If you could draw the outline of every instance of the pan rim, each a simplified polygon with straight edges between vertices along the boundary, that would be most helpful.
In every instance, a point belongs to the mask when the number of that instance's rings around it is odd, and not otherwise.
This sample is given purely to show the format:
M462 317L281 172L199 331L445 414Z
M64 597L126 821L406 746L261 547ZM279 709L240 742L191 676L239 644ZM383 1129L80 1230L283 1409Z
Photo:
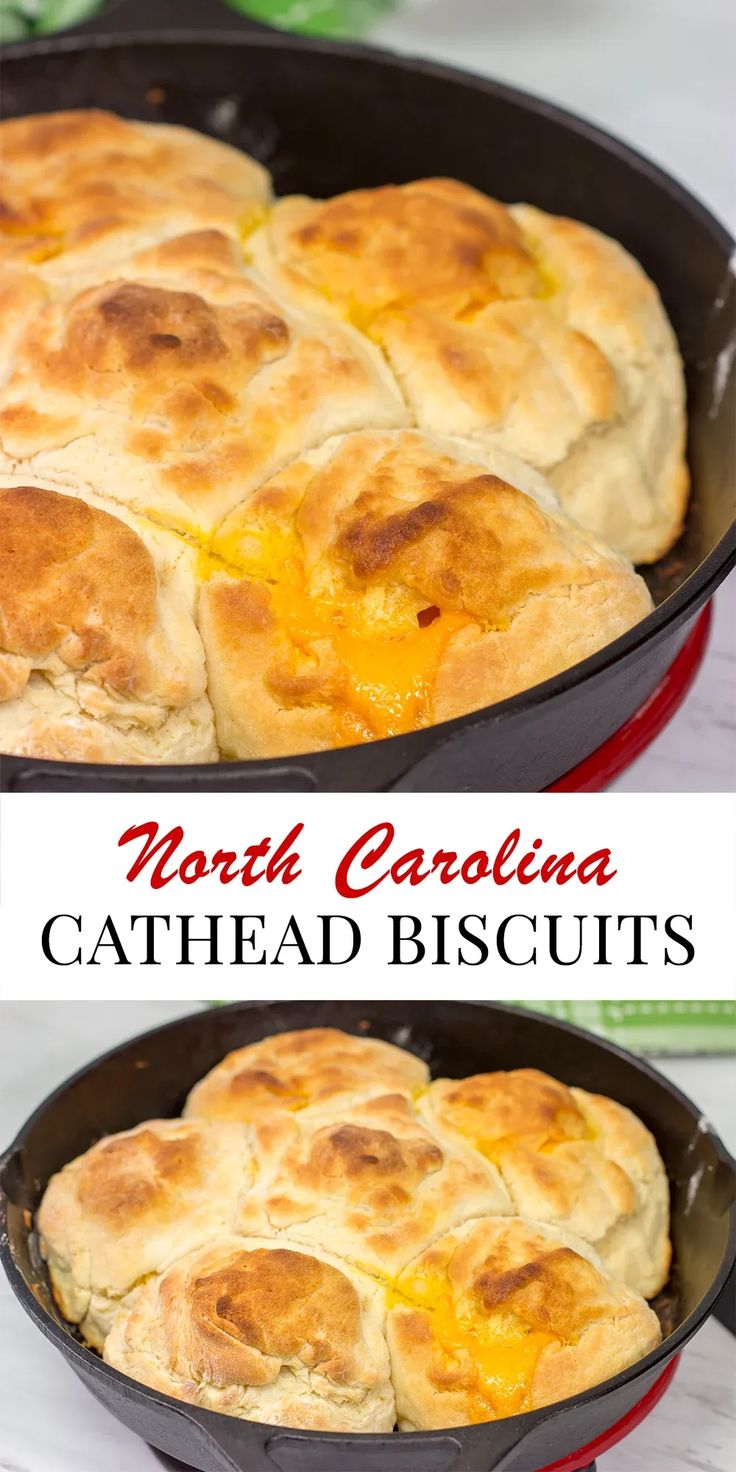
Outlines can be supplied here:
M724 279L733 270L736 242L724 222L677 178L639 149L584 117L529 91L458 67L358 43L334 42L272 30L217 30L178 28L147 32L136 30L86 35L78 31L55 39L15 44L4 48L6 63L57 54L157 45L251 47L263 50L298 52L370 63L465 85L508 101L586 139L645 178L685 209L724 254ZM388 784L392 786L440 746L450 746L454 739L480 727L548 708L550 704L657 644L697 611L736 566L736 517L699 565L651 613L617 638L575 665L510 697L417 730L370 741L369 749L404 751ZM79 782L94 773L102 780L130 782L137 776L160 773L196 780L217 772L257 776L295 768L316 761L327 770L334 750L294 752L287 756L172 765L78 762L5 754L6 761L22 760L26 771L45 770L63 772ZM358 760L367 743L339 748L340 755L349 762Z
M223 1419L231 1424L235 1418L200 1407L193 1407L149 1387L106 1364L99 1356L75 1339L71 1331L55 1321L34 1294L14 1259L7 1229L8 1196L0 1186L0 1259L14 1294L40 1331L66 1358L78 1363L84 1375L93 1374L104 1382L111 1380L130 1397L131 1389L155 1406L160 1405L206 1430L210 1422L216 1427ZM687 1317L651 1352L620 1373L579 1394L504 1420L519 1426L520 1438L547 1419L594 1401L669 1362L709 1318L736 1261L736 1202L727 1208L730 1219L727 1243L718 1269L707 1291ZM529 1009L522 1012L507 1003L447 1000L454 1007L529 1019L549 1028L575 1037L624 1062L645 1075L684 1107L700 1130L704 1117L696 1103L649 1062L577 1025ZM67 1078L42 1101L23 1124L0 1161L0 1175L5 1162L22 1148L29 1133L65 1092L116 1055L186 1025L207 1013L201 1008L139 1033L102 1053ZM459 1433L470 1439L483 1437L496 1422L485 1422L474 1425L400 1434L404 1438L418 1444ZM309 1440L341 1447L347 1434L278 1427L268 1423L246 1421L245 1427L255 1427L265 1435L294 1433ZM245 1000L217 1008L217 1016L262 1011L275 1016L281 1009L293 1007L293 1001ZM736 1162L714 1128L706 1119L706 1134L720 1163L732 1174L736 1174ZM360 1433L360 1444L386 1445L397 1433ZM374 1003L349 1000L369 1012Z
M643 172L697 216L730 258L736 250L736 239L723 219L703 200L666 167L632 144L586 116L532 91L470 69L435 61L417 54L349 41L333 41L272 29L211 30L207 28L178 27L147 31L136 29L85 35L78 26L71 34L4 45L5 62L67 52L151 45L250 47L275 50L304 51L326 57L338 56L350 61L368 61L445 80L471 85L546 117L582 135Z

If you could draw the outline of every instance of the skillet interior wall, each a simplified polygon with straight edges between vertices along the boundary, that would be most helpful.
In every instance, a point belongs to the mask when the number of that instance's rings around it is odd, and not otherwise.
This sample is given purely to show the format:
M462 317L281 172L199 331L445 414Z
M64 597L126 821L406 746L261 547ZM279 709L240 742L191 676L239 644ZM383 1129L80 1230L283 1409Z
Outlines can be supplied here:
M431 175L452 174L504 200L528 200L552 212L577 216L623 242L656 281L678 336L686 365L690 424L689 452L694 490L686 531L672 553L645 574L658 604L693 572L728 528L734 511L732 420L715 412L715 395L736 394L736 366L732 362L730 384L725 382L729 343L734 331L735 279L723 278L718 245L705 243L701 227L660 180L634 188L628 160L612 144L602 169L599 147L582 126L572 132L542 108L530 111L501 89L459 77L352 48L324 48L283 36L228 38L228 43L143 41L127 47L110 40L76 50L73 44L13 58L5 70L3 114L9 116L70 106L104 106L128 116L179 123L211 133L254 154L272 171L278 193L301 192L322 196L352 188Z

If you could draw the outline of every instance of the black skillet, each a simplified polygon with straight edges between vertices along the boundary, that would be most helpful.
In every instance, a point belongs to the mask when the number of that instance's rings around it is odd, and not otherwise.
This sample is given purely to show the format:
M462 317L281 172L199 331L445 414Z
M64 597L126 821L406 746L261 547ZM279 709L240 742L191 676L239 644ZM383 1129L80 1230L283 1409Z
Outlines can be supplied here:
M187 124L250 150L272 169L278 192L302 191L321 196L352 188L439 174L455 175L505 200L527 200L556 213L574 215L621 239L657 282L677 333L687 367L693 500L686 530L674 551L647 574L657 610L630 632L581 664L519 696L433 728L357 747L275 761L241 762L212 767L117 768L5 758L0 763L0 790L541 790L561 777L596 749L648 699L678 652L695 615L736 561L735 476L736 373L732 359L736 282L729 265L734 247L727 233L697 200L649 161L589 124L515 89L426 62L353 46L322 43L254 26L215 0L121 0L63 39L6 48L3 79L4 115L99 105L133 117Z
M0 1163L0 1257L21 1305L97 1398L122 1422L157 1448L201 1472L502 1472L535 1472L595 1440L641 1401L668 1363L710 1315L732 1267L736 1246L736 1165L696 1106L648 1065L572 1026L494 1003L345 1002L249 1003L198 1013L148 1033L103 1056L68 1081L37 1109ZM133 1126L146 1118L179 1113L190 1086L229 1050L280 1030L329 1024L401 1043L425 1058L434 1074L457 1076L490 1069L529 1066L550 1069L564 1081L611 1095L632 1108L655 1133L672 1185L673 1279L665 1296L668 1333L659 1348L629 1369L584 1394L539 1411L488 1424L430 1433L348 1436L282 1430L197 1409L153 1391L112 1370L77 1341L54 1307L30 1222L50 1175L104 1134Z

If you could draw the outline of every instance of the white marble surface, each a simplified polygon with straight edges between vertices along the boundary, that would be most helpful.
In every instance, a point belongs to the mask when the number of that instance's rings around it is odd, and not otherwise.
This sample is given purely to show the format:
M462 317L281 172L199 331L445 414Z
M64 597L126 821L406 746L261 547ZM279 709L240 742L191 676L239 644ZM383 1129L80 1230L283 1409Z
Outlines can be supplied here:
M736 172L733 61L736 54L736 5L733 0L577 0L405 0L400 9L378 27L373 36L384 45L484 73L542 95L597 122L653 157L702 198L734 232L736 228ZM716 599L716 620L706 661L684 706L650 748L613 786L620 791L721 791L736 786L736 577Z
M162 1460L108 1415L81 1386L56 1351L42 1339L13 1298L3 1278L0 1293L0 1472L161 1472ZM625 1442L602 1457L598 1472L732 1472L736 1463L735 1342L723 1327L712 1320L686 1351L673 1385L652 1415ZM4 1004L0 1010L0 1145L4 1146L42 1097L74 1070L111 1045L190 1009L175 1003L105 1003L92 1004ZM732 1150L736 1151L736 1081L733 1060L675 1060L661 1065L717 1125Z

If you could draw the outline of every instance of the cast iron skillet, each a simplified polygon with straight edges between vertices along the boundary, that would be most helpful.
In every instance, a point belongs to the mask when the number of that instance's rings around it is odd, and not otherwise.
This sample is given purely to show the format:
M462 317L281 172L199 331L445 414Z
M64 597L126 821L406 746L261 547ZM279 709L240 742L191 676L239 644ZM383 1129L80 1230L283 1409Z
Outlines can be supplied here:
M572 1026L504 1006L451 1002L346 1002L248 1003L198 1013L137 1038L98 1059L49 1096L23 1128L0 1165L0 1255L11 1284L26 1311L100 1401L126 1425L162 1451L203 1472L441 1472L532 1472L586 1445L619 1420L646 1394L666 1365L711 1313L733 1263L736 1240L736 1165L696 1107L648 1065ZM674 1327L656 1351L599 1387L543 1410L484 1425L429 1433L349 1436L282 1430L193 1408L127 1379L80 1345L55 1310L31 1227L31 1216L51 1174L105 1133L127 1128L147 1118L179 1113L189 1088L229 1050L279 1030L327 1024L397 1042L424 1057L435 1074L457 1076L490 1069L530 1066L553 1070L564 1081L609 1094L634 1109L656 1135L672 1185L674 1264L670 1311Z
M66 107L103 106L137 118L179 122L215 134L252 152L272 169L278 192L301 191L319 195L440 173L454 175L505 200L527 200L553 212L576 216L618 238L635 254L659 286L687 364L693 502L686 530L676 549L647 575L658 608L637 627L580 665L514 698L435 727L366 745L290 759L211 766L128 768L5 759L0 763L0 788L19 790L539 790L557 780L603 743L651 694L685 638L690 622L735 561L733 424L736 420L736 377L732 357L736 281L729 265L734 246L727 233L696 199L646 159L585 122L514 89L436 65L353 46L324 44L249 25L214 0L124 0L62 40L7 48L3 79L6 116ZM207 31L164 30L168 25L208 27Z

